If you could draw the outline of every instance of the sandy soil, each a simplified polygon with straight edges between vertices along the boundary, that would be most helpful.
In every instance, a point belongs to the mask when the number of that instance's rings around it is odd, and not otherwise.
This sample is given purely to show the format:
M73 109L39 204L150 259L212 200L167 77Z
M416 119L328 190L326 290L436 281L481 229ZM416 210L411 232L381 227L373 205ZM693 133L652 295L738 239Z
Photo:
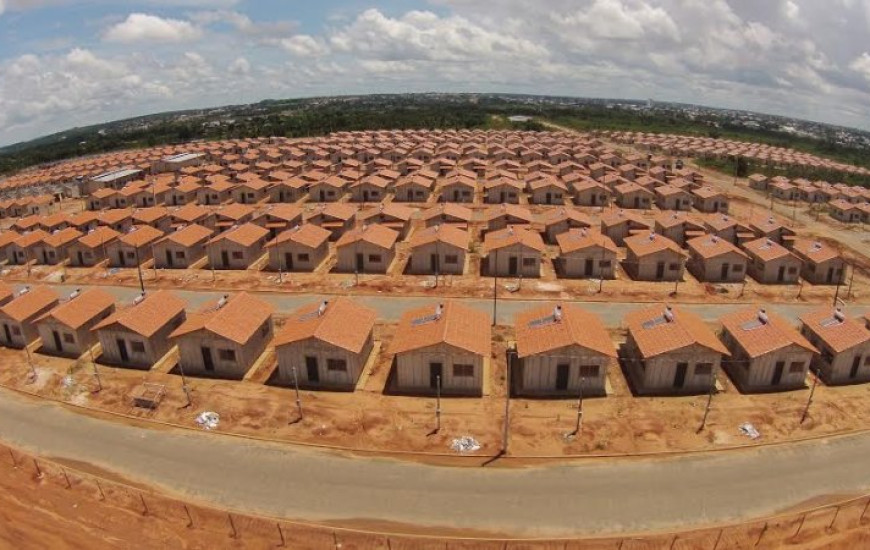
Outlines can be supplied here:
M150 491L129 486L121 479L108 479L104 472L87 471L74 464L60 464L27 456L19 452L2 449L4 458L0 464L0 547L22 550L37 549L121 549L179 548L190 549L230 548L269 548L366 550L383 549L509 550L554 549L590 550L607 549L657 550L671 549L694 550L747 548L838 549L862 548L870 544L869 520L865 517L866 499L853 502L838 508L829 508L740 525L681 533L568 541L523 541L439 539L436 535L406 535L376 534L371 531L413 533L413 527L391 525L367 525L344 529L249 517L176 500Z
M363 376L356 392L301 391L303 418L299 419L292 388L275 386L267 383L276 367L273 353L248 381L229 381L188 377L194 405L187 407L180 376L155 370L141 371L98 365L102 390L94 394L97 384L89 358L75 360L34 353L35 379L31 379L24 351L0 349L0 383L23 391L81 406L195 428L194 418L203 410L220 413L220 431L315 445L335 446L371 452L408 453L411 459L442 460L436 456L420 457L413 453L443 454L446 461L469 465L479 464L475 456L492 456L501 449L505 398L505 355L508 327L496 327L489 380L482 398L442 398L442 428L435 434L435 398L389 395L384 393L392 362L389 346L394 328L393 324L378 324L375 335L385 351ZM799 423L810 389L762 395L740 395L723 372L718 377L722 391L715 395L705 430L699 431L708 396L670 397L633 397L619 365L611 366L608 376L612 393L608 397L583 399L583 427L577 436L568 435L575 428L577 399L511 399L509 452L512 457L613 455L718 449L828 435L866 428L870 417L870 386L817 387L807 421ZM167 395L155 412L132 407L132 396L143 382L164 385ZM450 448L453 438L472 436L483 446L477 453L460 460ZM741 434L737 427L750 421L762 434L754 441ZM615 341L623 336L617 331L612 332Z

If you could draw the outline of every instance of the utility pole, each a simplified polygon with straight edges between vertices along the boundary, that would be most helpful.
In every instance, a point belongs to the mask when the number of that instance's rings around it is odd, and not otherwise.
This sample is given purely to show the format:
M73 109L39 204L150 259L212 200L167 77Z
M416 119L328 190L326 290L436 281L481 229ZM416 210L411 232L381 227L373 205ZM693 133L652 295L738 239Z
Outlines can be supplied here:
M140 287L141 292L144 293L145 291L143 275L141 267L141 263L139 251L139 247L137 244L134 248L136 257L138 276Z
M837 308L837 304L839 297L839 293L842 282L843 277L842 276L837 278L837 282L835 290L835 292L833 300L833 307Z
M436 416L436 424L435 433L440 432L441 426L441 376L437 374L436 379L436 410L435 408Z
M502 447L500 455L507 455L509 448L509 435L510 413L511 374L512 372L511 366L512 362L512 358L517 353L513 350L507 350L506 356L507 360L506 365L506 381L505 404Z
M299 390L297 370L295 366L292 366L292 372L294 381L295 393L295 401L299 420L303 419L303 412Z
M851 300L852 294L852 289L853 285L855 268L853 263L846 264L850 269L850 275L848 288L847 295L847 300Z
M31 354L26 342L24 348L26 356L29 369L29 373L28 377L33 381L37 381L36 380L38 376L34 366Z
M813 383L809 394L808 399L802 414L800 422L802 425L808 416L809 410L813 400L814 394L818 381L818 373L813 373Z
M584 378L581 372L579 379L576 422L574 430L567 435L571 436L575 436L579 434L581 427L582 423L583 409L583 384Z
M93 375L97 383L97 389L94 393L100 392L103 388L100 376L98 371L96 362L93 353L93 346L89 346L88 350L90 357L92 363Z
M494 278L493 287L493 307L492 322L492 326L496 326L497 310L497 288L498 274L498 249L495 252L495 260L494 264L489 266L493 273Z
M711 408L712 403L712 399L715 389L716 378L715 377L715 371L714 371L710 386L708 393L708 397L704 413L701 424L698 429L698 433L704 430L706 426L706 422Z
M192 401L189 388L186 379L181 361L180 360L178 365L182 383L182 389L186 397L187 402L185 408L192 406Z

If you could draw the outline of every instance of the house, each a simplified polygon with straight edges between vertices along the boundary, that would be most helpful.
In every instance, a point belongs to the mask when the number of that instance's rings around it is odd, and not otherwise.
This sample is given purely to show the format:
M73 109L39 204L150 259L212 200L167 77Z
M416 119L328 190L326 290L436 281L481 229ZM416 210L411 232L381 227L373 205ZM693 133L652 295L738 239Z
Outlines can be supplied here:
M781 245L768 238L760 238L743 244L743 249L749 257L748 274L761 284L794 284L798 282L799 275L801 268L801 260L794 255Z
M532 223L535 219L531 211L527 208L522 206L510 204L502 204L488 208L484 213L483 217L486 224L486 231L494 231L503 229L511 225L527 225Z
M687 242L689 251L688 270L701 282L731 283L744 281L747 269L748 257L744 252L728 241L714 235L704 235L692 239Z
M767 176L760 174L753 174L748 177L748 183L750 188L763 191L767 190L769 179Z
M523 191L523 183L514 178L504 177L497 177L497 178L484 182L485 202L489 204L517 204L520 202L519 198Z
M649 209L655 196L654 193L632 182L628 182L616 186L614 190L617 205L622 208L637 209Z
M651 232L645 235L641 234L626 238L624 242L627 249L627 255L624 266L627 273L635 280L650 281L680 281L683 277L686 255L676 243L666 237Z
M439 202L470 203L474 201L474 197L477 186L475 179L465 176L457 176L446 180L441 186L439 194Z
M186 269L200 261L206 254L206 245L213 235L213 230L196 224L179 226L154 244L154 259L156 267L162 269Z
M46 237L38 244L34 248L35 255L39 263L50 265L55 265L60 264L69 259L68 253L72 245L84 234L74 228L68 226L66 229L58 230Z
M278 364L278 378L282 383L291 384L297 381L301 386L320 389L353 390L374 347L373 331L376 319L376 312L347 298L340 297L331 301L316 302L297 309L288 316L283 327L274 339Z
M206 245L206 253L209 259L209 265L214 269L237 270L244 270L252 266L263 256L265 244L269 236L269 230L253 223L246 223L242 225L236 226L214 236Z
M7 257L10 264L17 265L24 265L36 259L36 251L42 241L50 235L43 230L37 229L23 233L7 247Z
M423 211L421 216L426 227L432 227L436 225L444 225L449 224L466 230L474 218L474 212L469 208L453 203L443 203Z
M746 308L721 317L723 327L722 340L732 356L723 362L723 367L741 392L778 391L804 387L809 365L817 351L809 341L787 322L776 314L757 308Z
M392 184L392 181L377 175L370 175L350 185L351 201L364 203L373 202L381 202L386 196L388 191Z
M539 233L522 226L511 226L504 229L488 232L484 238L484 253L487 259L486 266L487 274L491 276L501 276L540 277L542 255L546 247Z
M0 230L0 261L6 259L11 262L10 248L13 243L20 238L21 235L17 232L13 230Z
M734 218L726 214L711 214L704 218L704 230L709 233L738 246L744 243L755 239L755 234L749 227L739 222Z
M269 258L269 269L273 271L304 272L314 272L329 255L329 244L330 232L322 227L309 223L307 223L284 231L265 245Z
M608 187L590 178L578 181L573 184L574 194L574 204L581 206L608 206L610 203L612 192Z
M190 313L182 324L169 335L170 341L175 342L179 349L179 366L187 375L202 375L241 380L263 353L273 334L272 307L265 302L246 293L240 293L230 298L226 296L196 313Z
M842 199L829 202L829 209L831 217L843 223L857 223L862 221L864 216L863 210L859 204L855 204Z
M624 246L624 239L632 235L648 233L652 227L651 223L642 217L634 213L621 210L613 212L608 212L600 217L601 233L607 236L611 239L619 246Z
M279 233L298 225L302 222L303 211L300 207L290 204L270 204L260 215L253 219L253 223L265 227L269 232L269 238L275 238Z
M558 234L556 238L559 248L559 256L555 262L557 274L565 278L585 278L614 279L618 248L610 238L597 231L585 228L579 228Z
M273 184L258 177L255 177L246 179L234 187L231 191L230 195L236 203L243 204L256 204L266 199L269 195L269 190Z
M482 393L485 371L491 355L491 326L489 316L484 312L450 300L444 304L431 305L406 311L399 321L390 349L395 358L390 389L399 392L435 394L440 388L441 395L478 395Z
M117 194L116 190L109 188L101 188L89 195L87 199L87 209L91 211L96 211L105 209L110 207L113 202L113 197Z
M511 389L519 395L541 396L592 395L605 395L606 375L608 366L616 359L615 346L603 324L597 317L572 304L546 304L515 315L516 355L519 363L518 368L512 370Z
M551 243L555 243L558 235L571 229L588 228L592 227L592 221L589 217L577 210L571 207L562 207L549 209L542 213L539 219L539 223L541 224L546 242Z
M90 231L81 237L69 247L68 254L70 262L69 265L76 267L92 267L102 262L107 259L107 246L117 240L122 234L107 226L101 226Z
M401 179L395 184L395 201L404 202L427 202L434 187L435 180L424 177L416 173L415 175Z
M103 290L94 288L82 292L74 291L68 299L38 318L34 322L42 343L41 351L53 354L70 357L78 357L93 347L97 340L91 329L97 324L115 311L115 298Z
M397 231L378 224L362 225L343 234L336 243L336 252L337 260L334 271L348 273L386 273L395 257L395 245L400 236Z
M342 203L334 203L327 205L322 205L315 210L305 221L312 224L317 225L331 232L330 240L338 240L343 234L354 226L358 208L353 205Z
M870 381L870 332L862 322L846 317L841 309L821 308L805 314L800 317L802 323L801 332L820 352L814 357L811 367L827 384L846 384Z
M230 200L232 192L236 185L224 179L213 179L206 185L197 190L196 201L198 205L220 205Z
M771 197L787 201L795 200L800 196L797 187L785 181L777 181L772 183L768 184L768 189Z
M256 210L253 206L232 203L218 207L214 212L215 216L215 231L221 232L231 228L245 224L252 221Z
M129 231L121 235L114 241L108 244L106 248L110 267L134 267L139 266L152 258L153 249L152 245L164 236L163 232L149 226L135 226Z
M709 186L706 186L691 190L694 206L697 211L708 213L728 213L729 203L727 197L722 191Z
M629 313L625 318L624 323L628 329L624 360L630 383L637 394L650 394L667 395L705 393L712 390L715 384L715 374L721 364L723 356L729 356L728 350L698 316L686 310L656 305Z
M334 175L313 183L309 187L308 195L311 202L337 202L342 198L348 185L348 181L336 175Z
M84 211L66 218L70 227L73 227L83 233L87 233L92 230L97 228L99 225L99 216L94 212Z
M58 295L52 290L47 287L25 287L15 297L0 308L0 342L3 346L22 349L40 336L34 321L55 307L59 303Z
M164 206L143 208L134 210L132 214L132 220L134 225L147 225L165 232L170 231L172 224L172 219L170 215L170 211Z
M693 201L693 195L685 189L676 187L669 185L662 185L654 189L655 203L661 210L669 210L686 211L691 210Z
M0 307L10 302L15 297L15 293L13 288L6 283L0 282Z
M661 235L670 239L679 245L685 248L687 242L692 239L705 234L705 227L701 221L683 212L662 212L656 216L654 225L656 233Z
M416 232L410 240L410 257L407 268L408 274L421 275L441 275L445 274L462 275L464 271L466 256L470 241L469 232L449 224L444 225L435 225Z
M130 307L117 311L93 326L92 330L96 335L101 345L102 353L100 357L101 362L128 368L149 369L169 352L172 347L168 336L186 320L185 302L169 291L160 290L152 294L141 295L135 299Z
M307 195L310 182L297 176L277 181L269 190L270 198L270 203L292 203L298 201Z
M371 224L376 223L392 229L398 232L401 240L406 238L410 229L412 217L416 214L417 210L400 204L392 203L387 204L381 204L368 210L360 212L357 216L360 223L367 224Z
M812 284L843 284L845 280L845 273L846 263L844 259L836 249L830 245L810 239L798 239L794 240L792 252L802 262L801 277L806 281Z
M113 209L102 212L98 219L98 224L101 226L106 226L120 233L125 233L133 227L132 215L129 209Z
M212 209L196 204L188 204L177 208L173 208L168 211L171 219L171 227L176 228L195 224L214 230L216 219Z
M779 244L785 245L794 238L795 232L789 228L775 217L771 215L762 215L752 218L749 222L749 227L755 234L759 238L763 237L768 238Z

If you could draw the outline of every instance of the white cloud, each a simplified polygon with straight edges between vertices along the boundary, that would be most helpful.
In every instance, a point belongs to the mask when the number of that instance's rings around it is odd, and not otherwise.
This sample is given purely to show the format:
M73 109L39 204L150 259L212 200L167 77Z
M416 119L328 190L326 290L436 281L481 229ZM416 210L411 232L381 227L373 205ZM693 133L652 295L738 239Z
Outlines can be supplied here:
M862 75L866 79L870 82L870 53L864 51L860 56L854 59L849 65L850 69Z
M0 0L0 16L2 16L5 10L5 4L4 0Z
M596 0L588 10L581 10L570 14L566 17L558 17L557 20L568 26L579 26L585 32L597 37L615 39L638 40L647 35L661 35L679 43L681 34L675 22L667 12L660 7L654 7L644 3L637 4L633 7L620 0Z
M212 25L216 23L227 23L240 33L260 39L267 39L276 37L285 36L293 31L299 25L292 21L282 20L263 22L255 22L247 15L237 11L225 10L196 12L190 17L193 21L201 25Z
M230 64L227 70L230 74L237 75L241 76L249 74L251 70L251 64L246 58L242 57L238 57Z
M132 13L122 22L111 27L104 33L103 37L106 41L123 43L146 42L181 42L195 40L202 36L202 30L187 21L172 19L141 13Z
M800 7L796 3L791 0L787 0L783 5L783 9L785 14L788 19L793 21L798 19L800 15Z
M285 38L278 41L278 44L287 51L294 55L302 57L318 57L328 54L330 50L329 46L321 39L317 39L309 35L296 35L289 38Z

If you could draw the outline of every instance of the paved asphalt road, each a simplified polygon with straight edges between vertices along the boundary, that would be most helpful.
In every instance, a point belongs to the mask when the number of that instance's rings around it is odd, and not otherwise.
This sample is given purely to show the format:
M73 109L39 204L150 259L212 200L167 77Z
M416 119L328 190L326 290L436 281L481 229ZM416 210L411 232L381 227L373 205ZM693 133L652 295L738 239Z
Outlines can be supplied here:
M520 536L562 536L599 532L633 532L754 517L773 513L820 495L852 493L870 488L866 459L870 452L870 437L853 437L742 452L658 460L597 460L579 464L517 469L487 468L447 468L381 459L348 458L320 451L241 440L209 433L141 429L80 415L57 405L33 401L4 390L0 392L0 438L42 456L72 459L91 463L134 480L239 510L297 519L320 520L380 520L432 527L467 528Z
M386 296L357 296L353 299L376 310L380 318L387 321L396 321L405 310L434 303L437 298ZM627 302L578 302L586 309L599 316L606 325L617 327L628 312L649 305ZM331 297L313 294L298 294L265 292L256 294L273 305L278 311L287 313L304 304ZM681 304L680 306L697 314L706 320L712 321L736 309L746 307L746 303L736 304L718 304ZM501 299L498 303L498 320L500 324L512 324L514 315L522 310L539 305L540 301ZM224 293L217 291L187 290L174 290L178 295L187 301L192 308L196 308L208 302L216 300ZM771 310L795 322L801 314L821 306L816 304L778 304L767 306ZM139 293L138 287L100 286L122 301L129 302ZM493 305L491 299L459 298L464 303L491 314ZM870 305L856 305L849 306L848 315L856 317L870 311ZM51 285L64 296L83 286L63 285Z

